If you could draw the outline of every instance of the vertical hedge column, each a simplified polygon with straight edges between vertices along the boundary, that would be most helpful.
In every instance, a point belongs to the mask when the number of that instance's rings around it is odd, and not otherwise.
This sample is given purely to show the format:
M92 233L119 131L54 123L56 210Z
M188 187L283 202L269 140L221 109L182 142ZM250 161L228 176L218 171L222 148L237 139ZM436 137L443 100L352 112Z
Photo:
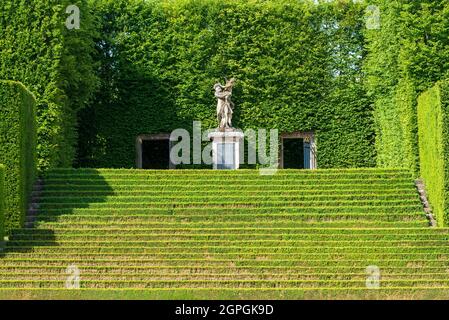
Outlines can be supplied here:
M3 240L4 234L4 180L5 168L4 166L0 164L0 247Z
M425 182L428 195L439 226L448 225L449 219L449 159L449 131L447 125L449 117L449 107L448 103L449 83L446 81L439 83L435 86L422 94L418 100L418 127L419 143L420 165L421 175Z
M29 200L36 174L36 127L35 98L21 83L9 81L0 81L0 163L5 164L5 175L4 202L5 222L4 220L5 232L8 234L12 229L21 227L24 222L28 199Z

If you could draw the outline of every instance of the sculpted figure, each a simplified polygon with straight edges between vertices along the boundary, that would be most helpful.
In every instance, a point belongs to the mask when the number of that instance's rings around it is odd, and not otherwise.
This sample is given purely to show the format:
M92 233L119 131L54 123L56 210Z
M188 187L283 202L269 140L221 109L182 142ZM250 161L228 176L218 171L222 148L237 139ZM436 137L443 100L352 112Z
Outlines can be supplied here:
M227 128L232 128L232 119L234 104L231 99L232 95L232 90L235 83L235 79L233 78L225 82L227 83L223 86L222 84L218 83L214 85L215 95L217 99L217 120L219 124L219 129L223 130Z

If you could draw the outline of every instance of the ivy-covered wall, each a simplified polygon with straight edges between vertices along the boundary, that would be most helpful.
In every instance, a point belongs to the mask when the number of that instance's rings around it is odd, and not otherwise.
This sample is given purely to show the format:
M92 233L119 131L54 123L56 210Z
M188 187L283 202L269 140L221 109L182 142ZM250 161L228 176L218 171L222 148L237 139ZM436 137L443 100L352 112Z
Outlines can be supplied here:
M418 100L418 120L420 169L421 175L425 182L429 200L431 204L439 226L447 225L449 222L449 128L448 124L449 118L449 82L446 80L438 83L433 87L421 95Z
M363 47L364 6L351 2L328 3L317 6L311 2L283 1L180 0L174 1L103 0L91 2L96 14L100 37L96 39L98 54L95 58L100 64L97 75L102 83L91 104L80 113L78 166L99 167L135 167L135 139L139 134L169 132L177 128L192 129L192 121L202 121L203 129L216 128L215 101L212 90L213 84L225 77L236 77L238 81L234 91L235 111L233 125L244 130L251 128L275 128L282 132L315 131L317 135L319 168L375 166L374 133L371 103L365 92L361 67L365 51Z
M94 46L93 38L96 33L87 0L6 0L0 2L0 79L21 81L36 95L37 101L38 131L38 165L40 169L52 167L71 167L76 151L77 136L76 132L77 112L88 101L96 87L97 80L93 71L95 66L92 57ZM69 30L66 26L66 21L69 16L66 12L66 8L71 4L75 4L79 7L81 14L80 29L73 29Z
M36 126L35 97L21 83L9 81L0 81L0 125L0 163L5 165L6 169L5 174L4 203L5 221L4 226L7 234L13 229L21 227L24 221L28 202L36 175Z

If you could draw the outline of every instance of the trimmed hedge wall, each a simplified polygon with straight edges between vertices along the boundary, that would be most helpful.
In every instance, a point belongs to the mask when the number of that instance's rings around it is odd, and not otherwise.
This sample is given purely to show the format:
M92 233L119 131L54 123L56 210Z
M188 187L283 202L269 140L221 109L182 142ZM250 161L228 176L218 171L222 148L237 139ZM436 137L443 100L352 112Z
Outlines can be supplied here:
M5 228L7 234L13 229L21 227L24 221L28 202L36 176L36 128L35 97L21 83L9 81L0 81L0 122L0 163L4 164L6 168L5 195Z
M449 39L446 34L449 29L449 3L445 1L424 0L411 1L371 0L370 4L379 6L380 14L381 29L366 29L365 35L366 47L368 53L363 65L367 75L366 82L369 95L374 102L374 109L376 129L376 139L377 165L383 167L403 167L408 168L417 176L419 169L417 115L417 99L419 95L441 79L445 78L449 69Z
M81 9L81 29L67 30L65 9L73 0L4 0L0 4L0 78L20 81L36 93L38 125L38 165L40 169L71 166L77 152L76 166L134 167L135 137L143 133L169 132L176 128L190 128L193 120L202 120L204 128L215 127L215 102L211 90L212 84L226 76L237 76L235 125L241 128L276 128L283 132L315 130L317 134L319 168L375 166L384 167L405 167L417 174L419 170L416 100L420 93L440 79L445 78L449 69L449 41L445 30L449 30L449 3L431 0L411 1L372 0L369 4L379 6L381 29L366 29L363 17L367 4L337 1L316 5L308 1L180 0L169 1L123 0L77 0L75 4Z
M428 197L440 226L448 225L449 221L449 129L448 125L449 121L449 81L444 81L438 83L432 88L422 94L418 100L418 112L419 146L421 165L421 176L425 180Z
M364 63L367 76L366 84L369 94L374 99L374 113L376 137L377 165L381 167L405 167L416 173L417 169L417 163L415 157L416 152L413 148L417 140L413 135L414 103L416 93L410 90L410 79L402 79L399 53L402 51L401 37L403 33L400 16L404 9L400 2L394 2L387 0L381 0L372 2L379 7L381 15L380 20L381 25L380 29L366 29L365 34L366 46L368 53Z
M4 190L5 184L4 185L5 177L5 166L0 164L0 247L3 240L5 233L5 228L4 224L5 218L5 188Z
M84 106L96 88L97 80L93 71L95 67L92 59L95 30L91 14L86 0L1 0L0 5L0 79L20 81L36 95L37 102L38 136L38 165L40 169L71 166L76 152L77 131L77 111ZM76 4L80 9L81 14L80 29L68 30L65 25L68 15L66 11L67 5Z
M216 128L215 101L212 90L213 84L225 77L235 76L238 81L234 93L236 108L233 124L241 129L276 128L281 132L312 131L317 132L319 168L368 167L375 165L374 134L371 104L363 87L361 66L363 54L363 5L351 3L328 3L317 6L312 3L296 1L218 1L178 0L169 2L136 0L101 0L92 3L99 21L101 38L97 39L98 59L101 63L98 76L101 80L101 87L90 106L80 112L79 157L77 167L135 167L135 141L138 134L169 132L177 128L191 129L193 120L203 121L203 129Z

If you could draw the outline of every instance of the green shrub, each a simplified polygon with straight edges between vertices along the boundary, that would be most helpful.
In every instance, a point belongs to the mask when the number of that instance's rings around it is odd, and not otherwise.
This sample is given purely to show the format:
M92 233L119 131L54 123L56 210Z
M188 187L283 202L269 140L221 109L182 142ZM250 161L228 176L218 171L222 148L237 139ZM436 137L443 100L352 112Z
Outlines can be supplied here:
M0 164L0 244L3 240L3 238L5 234L4 222L5 218L4 219L5 209L4 205L5 203L5 191L4 186L5 186L4 182L5 178L5 166Z
M449 83L445 81L438 83L432 88L422 94L418 100L418 118L419 148L421 175L425 182L429 200L436 215L437 221L440 226L449 224L449 130L448 126L449 116Z
M5 230L8 232L15 228L22 226L25 216L27 207L27 203L31 193L36 174L36 128L35 97L21 83L9 81L0 81L0 125L0 163L4 164L6 168L5 203Z

